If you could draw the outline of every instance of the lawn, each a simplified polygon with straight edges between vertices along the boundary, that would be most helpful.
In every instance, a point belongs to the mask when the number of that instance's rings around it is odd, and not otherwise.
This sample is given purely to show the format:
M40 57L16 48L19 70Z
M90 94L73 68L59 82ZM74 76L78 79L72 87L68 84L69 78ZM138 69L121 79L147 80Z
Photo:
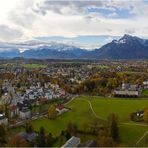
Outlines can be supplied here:
M34 128L37 130L43 125L47 132L52 132L54 136L58 136L62 130L66 129L66 127L69 121L76 122L80 129L81 127L82 129L85 123L89 123L90 124L96 118L92 112L92 111L88 102L86 101L88 100L90 101L94 110L96 114L102 118L106 119L108 115L108 114L113 112L117 114L119 118L120 127L119 125L120 137L121 143L126 146L126 145L130 146L135 145L135 144L142 135L147 131L148 131L148 126L144 126L142 123L138 123L141 125L136 125L136 123L130 121L129 116L130 113L144 108L148 106L148 100L141 99L120 99L108 98L94 97L86 96L82 96L77 98L68 104L67 106L71 108L71 111L70 111L66 113L54 120L50 120L46 118L33 121ZM101 125L102 124L103 120L99 120ZM130 123L129 125L123 124L125 123Z
M48 66L41 64L22 64L23 67L28 68L46 68Z
M77 123L77 125L82 129L84 124L94 120L95 118L90 109L87 102L85 102L81 100L75 100L77 101L73 101L68 105L72 110L68 111L70 112L65 113L57 118L58 119L53 120L49 120L48 118L41 119L33 121L33 125L36 130L40 130L39 129L42 125L48 133L49 132L53 133L54 136L58 136L62 130L66 129L67 125L69 122L73 122ZM88 119L89 117L89 121Z
M146 89L142 91L142 96L147 96L148 98L148 89Z
M131 122L129 117L130 115L130 113L140 110L144 109L144 108L148 107L148 100L138 99L119 99L113 98L115 99L107 98L100 98L90 97L92 105L94 110L97 114L98 115L103 118L106 119L109 114L112 113L116 113L118 116L120 122Z

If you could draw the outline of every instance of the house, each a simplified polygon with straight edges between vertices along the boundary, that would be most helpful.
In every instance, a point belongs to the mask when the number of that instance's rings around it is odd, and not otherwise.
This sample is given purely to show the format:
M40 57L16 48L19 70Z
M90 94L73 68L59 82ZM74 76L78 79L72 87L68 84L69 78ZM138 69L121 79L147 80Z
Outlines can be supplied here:
M29 95L29 99L35 99L35 96L33 92L30 92Z
M61 104L56 106L56 110L58 113L58 115L60 115L68 111L70 109L65 108L65 106Z
M31 118L31 111L27 108L22 108L24 109L20 110L20 118L23 119L27 119Z
M28 142L30 142L34 140L37 136L38 134L34 132L29 133L23 132L19 133L19 135L20 137Z
M73 147L78 147L80 143L80 138L73 136L62 146L62 148L66 147L70 147L68 148Z
M11 97L9 93L5 93L1 98L0 101L0 105L9 104L10 104L11 100Z
M138 112L131 113L130 117L132 121L139 122L143 121L144 111L145 110L140 110L142 111L136 111Z
M141 86L137 85L127 84L125 84L123 82L122 87L123 88L114 90L113 94L114 94L115 97L139 97L141 94L141 90L142 92Z
M9 105L10 117L12 118L18 115L19 115L19 107L18 109L17 105L11 105L10 107Z
M8 118L6 118L4 113L0 113L0 124L4 124L6 127L8 124Z
M53 97L50 91L51 90L49 90L45 92L45 98L48 98L46 99L51 100Z
M146 81L144 81L143 84L143 89L148 89L148 80Z

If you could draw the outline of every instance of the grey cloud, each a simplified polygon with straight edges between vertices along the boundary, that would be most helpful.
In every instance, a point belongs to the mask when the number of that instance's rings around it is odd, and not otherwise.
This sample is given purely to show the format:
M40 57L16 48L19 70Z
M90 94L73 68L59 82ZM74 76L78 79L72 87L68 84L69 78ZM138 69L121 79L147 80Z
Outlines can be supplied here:
M73 12L77 13L81 13L85 12L85 8L94 7L98 7L103 6L104 1L85 1L79 0L81 1L74 0L76 1L72 0L66 0L68 1L63 0L55 1L48 0L46 0L40 3L37 3L34 9L33 10L34 12L39 13L43 15L45 15L50 9L50 11L54 11L56 13L63 14L62 8L63 9L65 7L71 8L71 12L73 13Z
M9 40L14 40L21 37L23 35L21 31L17 30L18 29L11 28L5 25L0 25L0 40L11 41Z
M125 29L125 34L134 34L136 32L135 29Z

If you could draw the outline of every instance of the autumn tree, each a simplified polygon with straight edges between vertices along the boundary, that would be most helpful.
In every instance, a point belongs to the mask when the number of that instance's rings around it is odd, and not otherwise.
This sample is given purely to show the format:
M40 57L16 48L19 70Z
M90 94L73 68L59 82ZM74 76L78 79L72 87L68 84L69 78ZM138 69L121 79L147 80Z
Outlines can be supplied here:
M67 132L75 136L76 136L78 131L78 127L76 123L69 122L67 126Z
M26 122L25 129L26 133L32 133L34 130L31 122Z
M112 137L110 137L108 130L104 128L105 129L101 129L99 132L97 143L98 146L101 147L113 147L114 145L114 141Z
M57 115L57 113L55 105L53 105L49 107L48 112L48 118L53 119L55 119Z
M13 147L27 147L28 145L28 144L23 138L22 139L20 135L16 135L14 136L9 140L8 145L8 146Z
M148 109L146 109L144 110L144 114L143 118L146 123L148 123Z

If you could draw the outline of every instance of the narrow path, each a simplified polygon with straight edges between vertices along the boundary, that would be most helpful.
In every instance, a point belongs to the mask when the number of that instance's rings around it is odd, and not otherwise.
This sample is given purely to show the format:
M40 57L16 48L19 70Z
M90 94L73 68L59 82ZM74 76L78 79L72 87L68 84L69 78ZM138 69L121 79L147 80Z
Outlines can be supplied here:
M143 124L133 123L123 123L125 122L119 124L127 125L131 125L142 126L148 127L148 125L147 124Z
M102 117L97 115L93 108L92 103L91 105L91 101L84 99L80 99L86 101L89 105L92 112L96 118L101 119L105 121L106 121L106 119ZM120 125L133 125L140 126L144 126L148 127L148 125L147 124L143 124L131 123L126 123L122 122L124 123L120 123Z
M69 102L64 103L64 105L66 105L73 101L77 96L78 98L77 94L76 96L72 97L73 98L68 101Z
M92 109L92 112L96 118L101 119L105 121L107 120L97 115L92 106L91 101L83 99L80 99L85 101L89 104L91 111ZM131 125L144 126L148 126L148 125L144 124L128 123L120 123L120 125ZM148 133L148 132L147 130L141 138L140 136L140 138L136 143L136 147L140 142Z
M98 116L94 110L90 101L85 99L80 99L87 102L88 103L93 114L96 118L106 121L106 119L101 117L102 116Z

